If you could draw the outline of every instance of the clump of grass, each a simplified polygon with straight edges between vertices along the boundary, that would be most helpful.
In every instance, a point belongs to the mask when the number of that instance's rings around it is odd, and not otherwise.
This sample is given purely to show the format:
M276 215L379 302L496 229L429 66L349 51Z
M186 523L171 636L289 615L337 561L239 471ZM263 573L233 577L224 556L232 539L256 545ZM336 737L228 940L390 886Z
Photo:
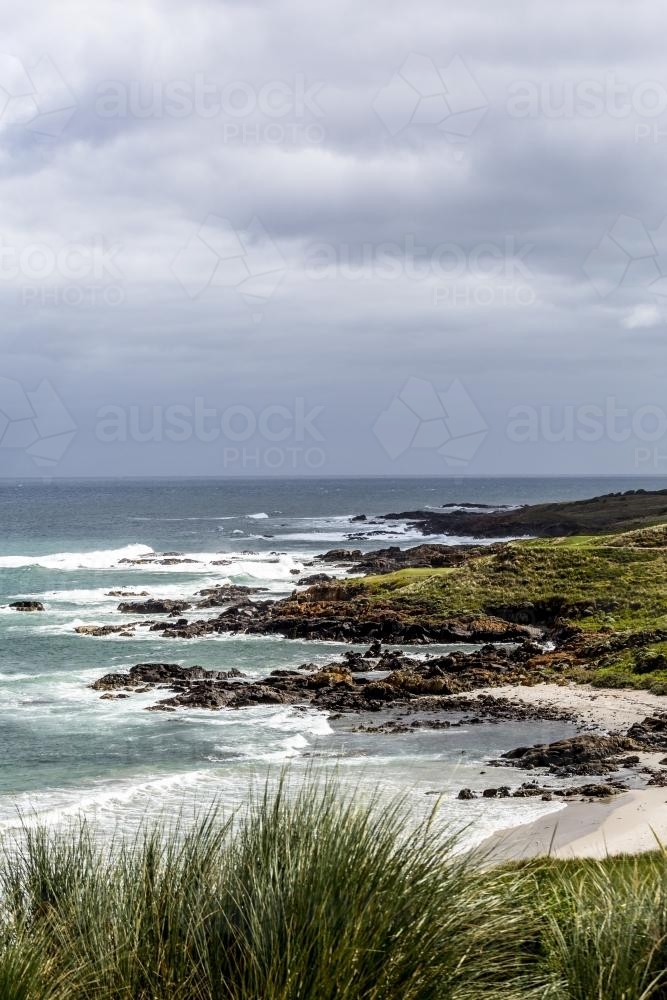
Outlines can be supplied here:
M275 794L267 792L233 823L223 822L214 811L192 826L147 829L134 839L101 844L84 823L70 835L29 828L0 854L0 1000L356 1000L665 1000L667 996L667 862L663 854L598 862L541 861L497 868L460 854L453 839L432 819L415 823L399 804L359 803L329 785L322 788L308 783L295 790L283 782Z
M602 861L547 862L536 874L536 910L543 922L540 938L541 956L552 977L552 989L545 994L557 1000L663 1000L667 995L667 864L662 852L641 857L609 859Z
M644 689L660 695L667 693L667 643L662 642L648 642L635 648L624 649L603 655L587 668L578 668L570 673L571 679L590 683L596 687L609 688L625 688Z
M225 998L244 1000L431 998L519 997L529 971L518 958L526 922L521 886L507 872L484 873L455 851L453 841L434 822L409 823L401 805L359 804L329 788L306 786L295 792L283 784L275 795L267 794L233 827L212 814L192 828L152 829L135 839L101 847L84 824L71 837L27 829L16 851L6 850L0 869L4 905L0 951L0 978L27 986L0 996L87 1000L203 1000Z

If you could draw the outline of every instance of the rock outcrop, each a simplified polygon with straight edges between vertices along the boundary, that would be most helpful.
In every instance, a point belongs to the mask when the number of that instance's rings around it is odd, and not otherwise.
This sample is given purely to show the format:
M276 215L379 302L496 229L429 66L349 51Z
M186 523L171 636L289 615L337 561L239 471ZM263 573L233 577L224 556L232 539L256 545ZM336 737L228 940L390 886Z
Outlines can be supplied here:
M119 604L117 610L123 613L140 614L167 614L180 613L190 607L190 602L183 600L178 600L150 598L147 600L136 602L123 602Z
M597 775L614 772L621 768L634 766L640 759L636 756L625 756L641 748L639 744L629 736L615 735L607 736L589 733L552 743L530 747L520 747L503 754L501 760L495 762L527 769L546 768L553 774L559 776L582 775Z

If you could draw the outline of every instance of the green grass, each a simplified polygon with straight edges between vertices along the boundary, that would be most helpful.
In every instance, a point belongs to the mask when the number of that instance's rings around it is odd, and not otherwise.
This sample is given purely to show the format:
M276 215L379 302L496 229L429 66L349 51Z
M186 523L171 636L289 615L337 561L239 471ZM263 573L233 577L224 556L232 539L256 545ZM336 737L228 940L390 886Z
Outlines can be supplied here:
M663 1000L667 995L667 862L661 853L603 862L540 862L492 868L455 851L456 843L433 821L414 824L399 804L363 804L328 787L306 784L298 792L283 785L275 796L266 793L240 821L226 825L213 813L191 828L151 829L135 839L101 846L84 825L71 835L26 829L15 845L4 844L0 857L0 997L4 1000L376 1000Z
M535 909L540 926L537 949L547 981L552 976L552 985L544 995L570 1000L663 1000L667 995L667 860L662 852L647 855L594 861L557 862L546 860L528 866L534 877Z
M537 621L542 609L544 621L548 618L547 608L551 606L558 617L574 621L592 631L602 628L625 629L667 628L667 550L616 544L619 537L590 536L548 540L513 542L499 552L470 559L462 566L443 569L411 569L364 579L363 584L367 596L376 601L390 600L393 605L407 610L428 604L440 614L492 612L496 610L535 606Z
M401 806L356 805L353 797L341 798L333 789L308 786L292 794L285 788L259 802L232 828L211 815L192 830L149 831L135 841L100 849L84 826L71 838L27 830L18 858L7 852L0 867L0 883L6 903L0 949L0 993L1 997L152 1000L194 1000L223 997L274 1000L293 998L469 998L491 994L513 1000L521 980L513 947L522 935L521 888L505 872L483 879L464 859L453 856L451 839L428 823L408 826Z
M592 659L582 667L581 663L563 675L605 686L631 686L667 694L667 594L667 525L619 534L515 541L492 553L472 556L463 565L442 569L410 569L366 578L349 584L354 599L368 606L395 610L406 616L432 621L458 614L490 614L521 623L541 625L572 624L591 637ZM637 648L603 650L604 636L638 636Z

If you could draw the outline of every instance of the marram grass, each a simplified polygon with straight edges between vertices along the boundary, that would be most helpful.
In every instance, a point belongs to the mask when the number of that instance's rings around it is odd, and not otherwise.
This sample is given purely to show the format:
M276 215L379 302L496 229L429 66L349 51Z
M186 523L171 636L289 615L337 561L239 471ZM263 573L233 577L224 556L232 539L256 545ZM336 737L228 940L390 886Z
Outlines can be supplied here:
M307 783L296 790L283 782L276 791L268 791L231 824L212 811L193 825L148 828L135 838L100 842L85 824L68 834L27 827L0 851L0 1000L335 1000L474 1000L481 997L502 1000L661 1000L666 997L667 865L660 853L635 860L567 864L550 861L496 868L464 856L435 818L415 825L402 804L362 803L334 786Z

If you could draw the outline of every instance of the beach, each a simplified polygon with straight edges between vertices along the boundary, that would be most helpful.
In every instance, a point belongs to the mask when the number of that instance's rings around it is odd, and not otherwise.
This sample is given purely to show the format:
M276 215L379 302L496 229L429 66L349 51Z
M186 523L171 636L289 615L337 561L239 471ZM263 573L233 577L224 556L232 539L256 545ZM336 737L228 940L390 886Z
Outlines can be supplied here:
M632 854L653 850L667 843L667 788L636 788L607 800L569 802L557 813L542 817L531 823L495 833L481 845L480 850L490 861L519 860L546 854L563 859L576 857L601 858L621 854ZM509 686L493 689L493 694L534 706L552 706L573 712L581 721L609 732L624 729L653 713L664 712L667 707L665 698L646 691L622 690L600 690L584 685L539 684L532 687ZM641 763L655 767L663 757L662 753L641 754Z
M481 844L479 850L487 863L515 861L546 855L561 859L576 858L602 858L624 854L636 854L661 848L667 843L667 788L651 788L627 792L615 798L599 801L568 803L563 810L529 824L496 833Z

